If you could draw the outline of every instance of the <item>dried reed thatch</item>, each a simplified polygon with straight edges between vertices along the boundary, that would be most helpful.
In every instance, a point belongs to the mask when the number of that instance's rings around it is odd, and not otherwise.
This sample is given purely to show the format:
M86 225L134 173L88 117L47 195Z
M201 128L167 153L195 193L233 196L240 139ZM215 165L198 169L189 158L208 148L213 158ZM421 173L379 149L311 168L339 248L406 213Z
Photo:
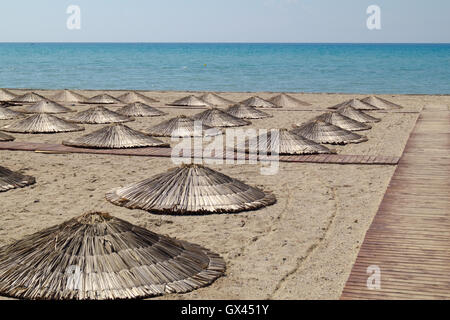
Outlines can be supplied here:
M267 154L293 155L300 154L324 154L333 153L330 149L315 142L295 134L283 128L284 129L268 130L266 135L261 135L256 138L247 140L244 146L237 146L237 150L242 152L253 152Z
M160 235L126 221L113 217L106 213L89 213L30 235L10 245L0 248L0 294L16 298L38 300L103 300L144 298L171 293L185 293L210 284L224 273L226 266L224 260L218 255L198 245Z
M254 96L240 102L241 104L252 107L260 108L281 108L281 106L279 106L269 101L263 99L257 96Z
M200 107L211 106L208 102L204 101L201 99L193 95L192 95L185 97L175 101L167 105L176 106L187 106Z
M7 120L19 118L24 116L24 114L20 112L15 111L4 107L0 107L0 120Z
M14 172L4 167L0 166L0 192L4 192L12 189L21 188L35 183L35 178L30 176L26 176L16 172Z
M228 114L234 115L232 116L242 119L259 119L272 117L272 115L257 109L254 107L247 106L240 104L236 104L225 110Z
M205 111L195 115L192 118L195 120L202 121L206 125L212 127L232 127L245 126L251 124L251 122L235 117L217 108L212 108Z
M112 124L88 134L69 141L63 141L63 145L88 148L97 148L114 149L125 148L148 147L169 147L168 144L138 131L134 130L123 124Z
M123 107L116 111L118 113L126 116L133 117L153 117L165 115L166 113L140 102L135 102L127 105Z
M274 195L249 186L240 181L227 176L204 166L191 164L178 167L140 182L135 183L125 187L114 189L106 194L106 199L114 204L132 209L140 209L149 211L153 213L176 214L196 214L219 213L228 213L259 209L259 208L270 205L276 202Z
M134 119L120 114L101 106L96 106L81 112L79 112L74 115L67 118L67 120L73 122L77 123L92 124L101 124L116 123L133 121Z
M12 141L16 139L15 138L11 136L4 133L0 132L0 142Z
M9 101L16 98L18 96L6 89L0 89L0 101L4 102Z
M65 89L58 92L49 98L50 100L58 102L69 103L84 103L87 99L86 97L82 95L71 90Z
M1 130L9 132L18 133L51 133L66 132L81 131L85 129L49 114L40 113L38 114L32 115L26 118L4 126Z
M117 99L124 103L128 104L138 102L143 103L145 104L158 102L159 101L149 97L148 97L140 93L133 91L120 95Z
M196 129L195 124L195 120L191 118L182 115L162 122L161 123L146 130L144 132L150 135L160 137L181 137L208 136L213 136L222 134L222 132L206 125L202 124Z
M392 109L400 109L404 107L379 97L374 96L370 96L360 100L362 101L369 104L374 106L379 109L387 110Z
M326 112L319 116L315 118L315 119L324 121L349 131L358 131L367 130L371 129L371 126L367 124L356 121L341 114L337 112Z
M329 109L338 109L345 106L350 106L358 110L379 110L378 108L372 105L361 101L361 100L356 99L352 99L347 101L346 101L333 106L328 108Z
M358 143L368 141L367 137L359 135L355 133L341 128L320 120L312 120L290 131L294 133L318 143L335 144L339 144Z
M284 93L280 93L282 94L272 97L269 101L280 107L284 107L291 108L298 107L311 106L311 104L307 102L305 102L296 98Z
M21 110L22 112L27 113L47 113L52 114L63 113L74 112L73 110L55 102L47 100L43 100L31 105L26 107Z
M34 92L29 92L31 93L27 93L20 96L18 96L11 100L11 102L22 103L34 103L38 102L42 100L48 100L44 97Z
M381 119L377 118L374 117L354 108L350 106L344 106L337 109L337 112L349 118L362 123L372 123L381 121Z
M85 101L85 103L92 104L114 104L121 103L121 101L114 97L108 94L104 93L103 93L90 98Z
M201 96L200 95L200 99L212 105L220 106L221 105L231 105L235 103L235 102L232 101L224 98L220 96L215 93L209 92L210 93L206 93Z

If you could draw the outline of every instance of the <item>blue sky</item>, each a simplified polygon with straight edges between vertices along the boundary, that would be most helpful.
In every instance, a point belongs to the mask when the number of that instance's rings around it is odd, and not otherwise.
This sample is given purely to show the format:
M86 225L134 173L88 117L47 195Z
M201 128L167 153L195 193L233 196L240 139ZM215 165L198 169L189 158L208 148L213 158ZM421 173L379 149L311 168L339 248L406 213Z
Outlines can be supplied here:
M246 0L69 0L1 0L0 5L0 42L198 42L446 42L450 42L450 0L444 0ZM381 8L381 30L368 30L366 26L366 7L376 4ZM78 5L81 10L81 30L67 30L66 21L69 16L66 12L68 5Z

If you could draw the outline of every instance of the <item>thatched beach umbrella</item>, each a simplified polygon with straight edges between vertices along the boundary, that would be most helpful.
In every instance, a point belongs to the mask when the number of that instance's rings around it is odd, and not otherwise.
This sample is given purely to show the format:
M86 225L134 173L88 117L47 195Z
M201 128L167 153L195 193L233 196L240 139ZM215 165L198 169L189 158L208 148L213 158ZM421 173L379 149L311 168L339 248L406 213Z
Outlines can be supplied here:
M18 133L52 133L67 132L80 131L84 130L84 128L68 122L49 114L39 113L41 114L32 115L26 118L4 126L1 130L9 132Z
M185 293L210 284L224 273L226 267L223 259L217 254L197 245L158 234L105 213L89 213L30 235L10 245L0 248L0 294L15 298L39 300L102 300L146 298L171 293Z
M116 123L134 121L134 119L129 117L125 116L101 106L96 106L81 112L79 112L67 118L67 120L73 122L77 123L90 124L101 124Z
M0 120L7 120L19 118L24 116L24 114L20 112L15 111L4 107L0 107Z
M363 123L372 123L381 121L381 119L377 118L374 117L354 108L350 106L344 106L337 109L337 112L349 118L357 121Z
M29 92L31 93L27 93L20 96L18 96L11 100L11 102L22 103L34 103L38 102L42 100L47 100L45 97L34 92Z
M11 136L4 133L0 132L0 142L13 141L15 140L15 138Z
M273 116L263 111L259 110L254 107L246 106L242 104L238 103L226 109L225 111L229 114L241 119L259 119L272 117Z
M404 107L379 97L374 96L370 96L360 100L362 101L369 104L374 106L379 109L387 110L392 109L400 109Z
M159 110L155 108L140 102L135 102L133 103L127 104L127 105L117 110L116 112L123 115L131 117L153 117L165 115L166 113Z
M333 106L328 108L329 109L338 109L344 106L350 106L358 110L379 110L378 108L372 105L357 99L352 99L347 101L346 101Z
M280 107L284 107L291 108L298 107L311 106L311 104L303 101L284 93L280 93L282 94L272 97L269 101Z
M252 107L261 108L281 108L281 106L279 106L269 101L263 99L257 96L254 96L240 102L241 104Z
M195 115L192 118L195 120L202 121L206 125L212 127L232 127L245 126L251 124L251 122L233 116L217 108L212 108L205 111Z
M58 102L67 103L84 103L87 99L88 98L84 96L71 90L65 89L58 92L49 98L50 100Z
M214 136L222 134L220 130L210 127L199 122L200 126L196 128L196 124L194 119L182 115L177 117L164 121L144 131L146 133L153 136L162 137L179 137L210 136Z
M371 126L367 124L356 121L341 114L337 112L326 112L319 116L315 118L315 119L324 121L349 131L358 131L367 130L371 129Z
M232 101L224 98L220 96L215 93L209 92L210 93L206 93L200 96L200 99L212 105L220 106L221 105L231 105L235 103L235 102Z
M0 166L0 192L2 192L17 188L21 188L35 183L35 178L30 176L26 176L16 172L14 172L4 167Z
M359 135L355 133L341 128L320 120L312 120L290 131L294 133L318 143L335 144L339 144L358 143L368 141L367 137Z
M106 195L106 199L114 204L132 209L142 209L153 213L176 214L193 214L226 213L238 212L258 209L276 202L274 195L262 191L256 188L247 185L240 181L227 176L221 173L200 165L191 164L172 169L166 172L136 183L110 191Z
M90 98L85 101L85 103L92 104L114 104L121 103L121 101L114 97L108 94L104 93L103 93Z
M254 152L266 154L270 153L284 155L309 154L325 154L332 153L332 151L326 147L319 144L313 141L300 136L293 133L284 128L280 129L270 130L265 134L249 140L245 142L245 146L237 146L237 150L242 152Z
M193 95L189 95L189 96L182 98L173 102L167 105L174 106L184 106L201 107L210 106L212 105L205 101Z
M149 147L169 147L169 144L163 142L141 132L134 130L123 124L112 124L86 135L67 141L63 141L63 145L88 148L98 148L113 149L126 148Z
M133 91L120 95L117 99L124 103L128 104L138 102L143 103L145 104L158 102L159 101L149 97L148 97L140 93Z
M14 99L18 96L16 95L10 91L6 89L0 89L0 101L2 102L6 102Z
M42 100L32 105L26 107L21 110L22 112L27 113L47 113L52 114L63 113L74 112L73 110L53 101L46 100Z

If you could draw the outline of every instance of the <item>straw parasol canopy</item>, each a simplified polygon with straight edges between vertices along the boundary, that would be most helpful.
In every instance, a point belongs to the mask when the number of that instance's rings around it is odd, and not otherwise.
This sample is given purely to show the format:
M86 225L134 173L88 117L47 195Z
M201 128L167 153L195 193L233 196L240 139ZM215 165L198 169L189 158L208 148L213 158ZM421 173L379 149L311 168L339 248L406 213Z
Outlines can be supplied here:
M120 114L101 106L96 106L84 111L79 112L74 115L66 119L72 122L78 123L91 124L101 124L116 123L134 121L134 119Z
M47 113L52 114L63 113L74 112L74 111L58 103L51 101L47 100L43 100L31 105L26 107L22 109L22 112L27 113Z
M260 108L258 107L267 108L281 108L281 106L279 106L269 101L263 99L257 96L254 96L240 102L242 104L248 106L255 107Z
M193 117L194 120L202 121L206 125L212 127L232 127L245 126L251 124L251 122L233 116L217 108L212 108L205 111L195 115Z
M381 121L381 119L377 118L374 117L354 108L350 106L343 106L338 109L337 108L337 112L349 118L362 123L372 123Z
M0 132L0 142L12 141L16 139L15 138L11 136L4 133Z
M0 120L7 120L19 118L24 116L24 114L20 112L15 111L7 108L3 107L0 106Z
M4 167L0 166L0 192L4 192L12 189L21 188L35 183L35 178L30 176L26 176L16 172L14 172Z
M315 119L324 121L349 131L358 131L367 130L371 129L371 126L367 124L356 121L341 114L337 112L326 112L319 116L315 118Z
M333 153L330 149L315 142L295 134L284 128L280 129L270 130L265 135L261 135L256 138L250 139L245 143L245 146L236 146L238 151L263 153L267 154L271 153L283 155L314 154L324 154Z
M220 96L215 93L209 92L210 93L206 93L199 97L202 99L202 100L212 105L217 105L215 106L222 105L231 105L235 103L235 102L232 101L224 98Z
M48 100L44 97L34 92L30 92L20 96L18 96L11 100L11 102L22 103L34 103L38 102L42 100Z
M259 119L272 117L273 116L263 111L259 110L254 107L246 106L242 104L239 103L232 106L225 110L227 113L241 119Z
M224 260L217 254L197 245L158 234L105 213L91 212L30 235L10 245L0 248L0 294L11 297L36 300L102 300L146 298L171 293L185 293L209 285L224 273L226 266Z
M127 105L123 107L116 111L118 113L126 116L133 117L153 117L165 115L166 113L140 102L135 102Z
M149 103L154 103L159 101L149 97L148 97L140 93L133 91L120 95L117 99L124 103L128 103L126 104L138 102L146 104Z
M285 107L289 108L298 107L311 106L311 104L298 99L293 97L290 95L284 93L280 93L282 94L272 97L269 101L280 107Z
M18 96L16 95L10 91L6 89L0 89L0 101L6 102L16 98Z
M97 148L114 149L125 148L148 147L168 147L170 145L141 132L134 130L123 124L112 124L86 135L67 141L63 141L63 145L88 148Z
M374 96L370 96L360 100L362 101L369 104L374 106L379 109L387 110L392 109L400 109L404 107L379 97Z
M121 103L121 101L114 97L108 94L104 93L103 93L90 98L85 101L85 103L92 104L114 104Z
M244 211L258 209L276 202L275 196L245 184L240 181L227 176L221 173L200 165L190 164L176 168L142 181L120 188L114 189L106 194L106 199L114 204L132 209L140 209L149 211L153 213L174 214L234 213Z
M339 144L358 143L368 141L367 137L359 135L355 133L341 128L320 120L312 120L290 131L294 133L318 143L335 144Z
M162 137L197 137L205 135L206 136L213 136L223 134L220 130L210 127L199 122L200 126L196 129L196 124L194 119L182 115L162 122L157 125L150 128L144 131L146 133L153 136Z
M81 131L85 129L62 119L61 119L49 114L41 113L39 114L32 115L26 118L4 126L1 130L9 132L18 133L53 133L66 132Z
M84 103L87 99L86 97L82 95L71 90L65 89L58 92L49 98L50 100L58 102L69 103Z
M182 98L173 102L167 105L176 106L187 106L200 107L211 106L208 102L204 101L201 99L193 95L189 95L189 96Z
M346 101L333 106L328 108L329 109L338 109L344 106L350 106L358 110L379 110L378 108L372 105L361 101L361 100L356 99L352 99L347 101Z

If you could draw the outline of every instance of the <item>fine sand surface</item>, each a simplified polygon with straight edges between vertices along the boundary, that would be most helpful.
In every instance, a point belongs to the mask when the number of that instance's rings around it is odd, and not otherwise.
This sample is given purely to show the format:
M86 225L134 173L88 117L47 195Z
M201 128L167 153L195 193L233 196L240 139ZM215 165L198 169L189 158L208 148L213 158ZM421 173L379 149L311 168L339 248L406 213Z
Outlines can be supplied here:
M261 165L209 165L214 169L250 184L273 192L278 200L275 205L259 210L227 215L181 216L156 215L140 210L131 210L113 205L104 199L105 193L111 189L147 178L175 166L169 158L152 158L104 155L74 154L49 154L13 151L0 151L0 165L36 177L37 183L33 186L0 193L0 246L9 244L25 236L90 211L104 211L156 232L199 244L221 254L227 263L226 275L207 287L182 295L167 295L155 299L338 299L355 260L360 246L381 201L396 166L280 163L277 175L265 176L260 173ZM369 141L361 144L334 147L340 154L400 156L422 107L428 104L449 105L449 96L381 96L406 107L398 112L372 112L381 122L373 125L373 130L360 132L368 136ZM293 123L301 123L319 114L327 107L359 95L321 94L298 94L294 96L314 104L302 110L266 109L275 118L254 120L251 127L260 128L290 128ZM189 93L183 92L148 92L147 95L162 101L153 105L169 113L165 117L141 118L126 124L135 129L143 129L180 114L192 115L203 110L169 107L164 105ZM85 125L86 131L65 134L37 135L12 134L19 141L56 143L93 131L103 125ZM250 93L222 93L224 97L238 102L254 94ZM272 97L273 93L256 93L264 98ZM93 96L97 91L83 91L86 96ZM85 110L89 106L74 106L75 110ZM121 92L111 90L111 95L118 96ZM0 127L12 121L0 121ZM45 95L53 92L36 91Z

